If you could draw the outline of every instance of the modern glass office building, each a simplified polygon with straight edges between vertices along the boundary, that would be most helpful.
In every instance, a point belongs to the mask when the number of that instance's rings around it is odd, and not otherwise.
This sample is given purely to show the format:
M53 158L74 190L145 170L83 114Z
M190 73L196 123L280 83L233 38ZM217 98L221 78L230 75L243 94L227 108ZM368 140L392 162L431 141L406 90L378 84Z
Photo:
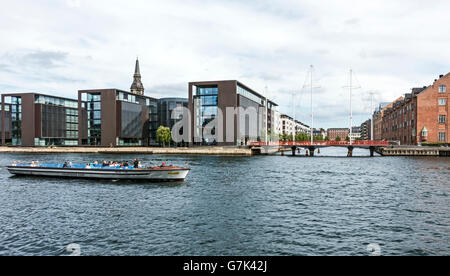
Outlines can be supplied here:
M194 118L195 124L194 132L197 137L202 137L201 141L199 140L195 142L204 145L217 145L217 139L216 130L218 126L214 121L218 115L218 97L219 91L217 85L207 85L203 86L196 87L195 93L193 97L195 108ZM209 137L205 137L202 134L206 131L212 135Z
M22 94L8 94L2 95L2 126L1 137L3 145L9 144L13 146L78 146L78 104L76 100L35 93L24 93Z
M157 115L157 100L153 98L117 89L103 89L101 90L87 90L79 91L79 109L82 114L79 122L82 127L81 135L79 138L81 145L90 146L147 146L156 143Z
M260 141L265 136L267 119L267 128L270 132L273 114L277 107L275 103L268 101L265 97L241 83L235 80L228 81L219 81L193 82L189 83L189 108L193 117L191 125L192 130L191 137L191 145L210 145L227 146L246 145L254 141ZM244 114L239 114L238 107L242 107L245 110L252 109L256 111L256 115L252 117L247 116ZM227 108L234 108L233 122L227 122L228 119ZM219 115L223 115L220 126L217 119ZM250 126L253 126L252 131L250 131Z
M176 120L170 118L171 111L180 104L187 106L187 99L169 98L159 100L144 95L144 87L141 81L139 61L136 60L135 72L133 76L133 82L130 88L131 92L117 89L105 89L83 90L78 91L78 99L71 99L35 93L23 93L5 94L1 96L0 115L0 141L2 145L23 146L100 146L105 147L128 146L151 146L158 145L156 133L159 126L164 125L172 127Z
M11 119L11 105L9 104L4 104L0 103L0 144L3 145L11 145L12 143L11 130L12 126Z
M183 119L183 114L181 110L177 110L177 108L188 108L188 98L162 98L158 99L157 114L158 122L157 126L163 126L167 127L172 130L176 123ZM178 143L179 146L184 146L189 141L185 141L185 143ZM179 131L179 134L182 135L184 130L182 127Z
M175 124L182 118L182 114L178 112L179 113L172 113L178 108L183 107L188 108L188 98L162 98L158 100L158 111L159 125L162 126L169 127L171 130ZM174 119L172 118L172 114L176 118Z

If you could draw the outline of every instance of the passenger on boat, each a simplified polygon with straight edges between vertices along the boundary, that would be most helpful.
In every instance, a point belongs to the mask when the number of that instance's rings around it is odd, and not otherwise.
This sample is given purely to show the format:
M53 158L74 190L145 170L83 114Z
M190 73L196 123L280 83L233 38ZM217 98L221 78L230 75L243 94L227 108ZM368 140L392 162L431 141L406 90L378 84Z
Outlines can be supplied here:
M107 161L103 161L102 166L103 167L108 167L109 165Z
M161 168L166 166L166 163L164 161L160 167L161 167Z
M138 159L135 158L134 161L134 168L139 168L139 163Z
M91 167L89 163L86 164L86 169L90 169Z
M66 161L63 165L63 168L67 168L68 167L68 163Z
M12 166L17 166L17 162L15 160L12 164Z

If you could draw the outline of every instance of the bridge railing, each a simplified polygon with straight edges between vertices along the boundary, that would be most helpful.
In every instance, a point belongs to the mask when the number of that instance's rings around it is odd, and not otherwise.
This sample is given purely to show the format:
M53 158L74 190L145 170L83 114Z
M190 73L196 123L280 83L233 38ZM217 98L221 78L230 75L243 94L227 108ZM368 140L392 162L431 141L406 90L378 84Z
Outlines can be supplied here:
M261 142L251 142L250 145L253 146L388 146L390 142L386 141L379 141L363 140L361 141L354 141L351 143L348 141L316 141L312 143L309 141L304 141L286 142L282 141L278 142L267 142L269 143Z

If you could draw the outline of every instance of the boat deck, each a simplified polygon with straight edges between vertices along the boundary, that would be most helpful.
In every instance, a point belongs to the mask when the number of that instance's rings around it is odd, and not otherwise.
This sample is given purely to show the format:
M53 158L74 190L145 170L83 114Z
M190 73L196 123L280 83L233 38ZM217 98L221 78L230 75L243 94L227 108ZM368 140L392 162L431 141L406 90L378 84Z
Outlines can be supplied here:
M135 168L132 166L120 167L122 166L112 166L92 165L88 167L82 164L73 164L69 165L54 163L48 163L46 164L17 164L7 167L10 173L16 175L48 176L53 177L89 178L100 179L125 179L134 180L159 181L184 181L191 168L172 166L167 166L144 168Z
M9 167L26 168L31 168L54 169L76 169L81 170L79 169L92 170L118 170L127 171L150 170L161 170L188 169L175 166L171 166L149 167L144 167L134 168L134 166L107 166L103 167L102 165L91 165L88 167L83 164L75 164L64 166L64 164L54 163L47 163L43 164L36 165L26 164L20 164L12 165Z

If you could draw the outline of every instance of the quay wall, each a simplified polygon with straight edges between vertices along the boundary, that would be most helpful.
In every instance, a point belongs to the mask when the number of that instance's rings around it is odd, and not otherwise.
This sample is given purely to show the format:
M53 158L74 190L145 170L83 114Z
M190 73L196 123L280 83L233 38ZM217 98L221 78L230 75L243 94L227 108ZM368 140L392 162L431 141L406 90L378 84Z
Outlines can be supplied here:
M380 155L385 156L435 156L450 157L450 148L446 147L383 147L385 148L380 148L376 150Z
M77 147L71 148L67 147L42 148L36 147L0 147L0 153L36 154L91 154L144 154L167 155L225 155L248 156L252 155L252 150L247 148L225 147L207 147L179 148L148 148L144 147L120 148L109 148L87 147Z

